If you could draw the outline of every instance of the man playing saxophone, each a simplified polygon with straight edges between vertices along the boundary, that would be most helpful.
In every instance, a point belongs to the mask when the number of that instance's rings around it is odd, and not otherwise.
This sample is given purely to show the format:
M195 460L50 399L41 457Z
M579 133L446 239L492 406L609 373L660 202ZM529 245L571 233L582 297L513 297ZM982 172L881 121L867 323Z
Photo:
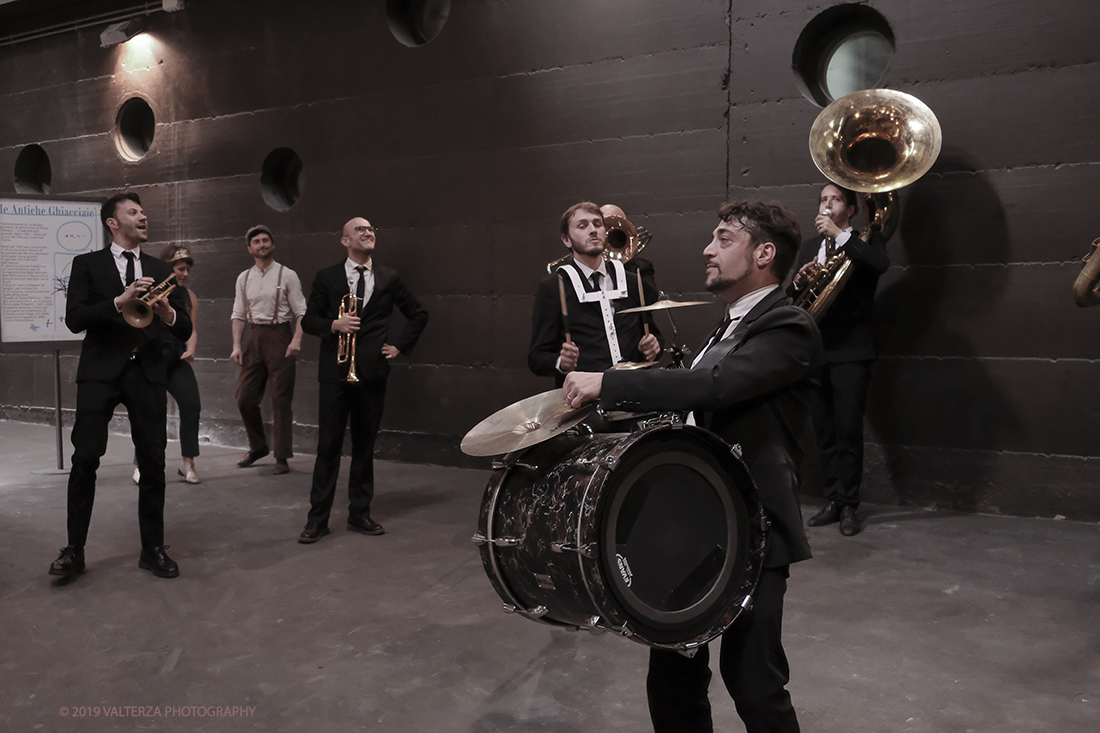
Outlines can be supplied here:
M865 243L850 224L858 206L855 193L831 183L822 188L815 225L818 234L801 244L791 293L805 287L813 272L841 251L852 261L852 275L818 323L825 349L826 363L820 374L820 387L814 401L812 413L819 448L825 495L828 501L823 509L808 520L809 526L820 526L838 522L841 534L851 536L862 530L857 514L863 463L863 421L872 364L877 355L874 336L873 303L879 277L889 266L884 237L875 231Z
M395 270L373 263L376 233L369 221L357 216L345 224L341 241L348 255L344 261L319 271L312 285L302 326L305 332L321 338L318 373L319 387L318 444L311 491L311 508L298 542L309 545L329 533L328 521L335 494L345 431L350 417L352 452L348 490L349 497L348 530L371 535L383 534L385 529L370 516L374 490L373 471L373 450L382 415L386 384L392 358L412 352L427 322L428 314ZM387 341L391 315L395 306L408 321L392 345Z

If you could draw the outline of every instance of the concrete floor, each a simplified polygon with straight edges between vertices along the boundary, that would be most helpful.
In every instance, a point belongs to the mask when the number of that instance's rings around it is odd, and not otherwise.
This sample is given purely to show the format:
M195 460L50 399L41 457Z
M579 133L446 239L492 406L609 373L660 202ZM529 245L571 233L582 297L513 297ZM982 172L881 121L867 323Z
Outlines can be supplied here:
M374 514L388 534L372 538L344 531L345 509L338 500L332 535L309 547L295 542L306 514L311 455L292 458L290 475L272 477L270 458L245 471L234 466L240 449L206 446L197 463L204 484L169 483L166 538L182 570L178 580L159 579L137 568L138 540L130 445L125 437L113 437L102 467L87 552L88 573L63 583L45 572L65 540L65 476L31 474L55 464L54 432L46 426L0 421L0 731L430 731L558 733L649 730L644 694L645 647L615 637L568 633L502 613L472 542L486 472L380 462ZM954 514L865 506L866 531L845 539L833 527L809 530L816 558L793 568L786 606L786 643L793 674L790 690L806 733L904 732L1081 733L1100 730L1100 526L1073 522ZM744 730L723 688L712 684L716 730ZM210 717L218 707L249 709L232 717Z

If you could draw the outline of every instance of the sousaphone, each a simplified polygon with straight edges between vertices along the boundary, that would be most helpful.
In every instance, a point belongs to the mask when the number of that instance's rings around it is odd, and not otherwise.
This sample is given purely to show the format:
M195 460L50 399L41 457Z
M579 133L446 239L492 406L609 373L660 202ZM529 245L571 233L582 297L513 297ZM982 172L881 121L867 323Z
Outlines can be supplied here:
M814 163L826 178L840 186L863 194L868 213L868 225L859 238L865 242L878 230L887 241L896 229L899 209L897 190L918 180L932 167L940 152L942 140L941 128L932 110L917 98L895 90L873 89L849 94L831 103L819 114L810 131L809 147ZM843 251L832 257L811 275L808 283L796 295L794 303L806 309L819 321L851 275L853 263Z

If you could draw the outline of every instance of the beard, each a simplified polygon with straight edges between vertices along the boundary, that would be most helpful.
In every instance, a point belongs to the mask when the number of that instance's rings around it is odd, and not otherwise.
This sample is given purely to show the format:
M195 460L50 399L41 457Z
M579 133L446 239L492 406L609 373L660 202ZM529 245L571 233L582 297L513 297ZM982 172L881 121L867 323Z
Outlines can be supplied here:
M713 294L717 294L722 292L734 285L736 281L732 279L723 277L717 274L712 277L709 274L704 284L704 289Z
M605 241L597 239L586 238L580 242L572 241L571 243L573 252L585 255L596 255L602 253L605 248Z

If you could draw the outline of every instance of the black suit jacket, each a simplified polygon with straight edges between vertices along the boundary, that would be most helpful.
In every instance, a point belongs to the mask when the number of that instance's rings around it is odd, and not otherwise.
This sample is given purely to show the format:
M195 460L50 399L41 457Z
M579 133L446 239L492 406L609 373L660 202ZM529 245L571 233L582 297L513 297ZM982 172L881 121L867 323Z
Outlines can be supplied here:
M879 277L889 268L889 260L885 250L885 241L880 233L875 232L866 243L858 238L858 232L854 230L843 248L853 262L852 275L819 323L827 361L833 363L874 360L877 355L874 333L874 299ZM803 242L795 266L795 271L816 257L822 242L821 236Z
M562 276L556 272L541 280L536 291L532 320L532 330L528 359L529 368L535 375L554 377L560 386L565 377L555 368L564 339L565 327L562 316L558 281ZM624 264L626 275L627 297L613 302L616 311L615 322L622 358L627 361L645 362L645 356L637 346L644 334L643 324L649 324L651 333L662 341L650 313L620 315L618 311L640 305L637 273L641 272L646 304L654 303L660 297L654 281L654 268L649 261L637 257ZM613 365L599 303L580 303L570 281L566 278L565 287L570 336L579 349L577 371L602 371ZM577 267L571 259L560 267Z
M800 513L798 469L803 453L799 440L808 419L814 372L824 362L820 335L812 317L805 310L792 306L783 289L776 289L754 307L728 338L713 347L694 369L611 371L604 374L600 404L604 409L635 411L695 411L697 424L713 431L732 444L740 444L743 459L758 488L760 498L773 523L764 564L772 568L810 558L811 554Z
M192 326L180 288L173 290L168 299L176 314L175 322L169 329L158 316L147 328L136 328L128 324L116 309L113 300L125 290L109 248L77 256L73 261L67 293L66 312L66 326L74 333L86 330L77 371L76 381L109 381L118 377L134 352L148 380L162 385L168 380L161 344L165 329L182 342L191 335ZM172 268L166 263L143 252L140 259L143 274L160 283L172 274Z
M390 362L382 355L381 348L387 341L392 310L396 306L408 321L398 337L391 343L403 354L411 353L428 321L428 313L403 282L395 270L373 263L375 284L371 296L359 314L360 328L356 336L356 364L358 378L365 380L383 380L390 372ZM328 383L346 381L348 366L337 364L338 334L331 330L332 321L338 318L341 299L350 292L345 269L346 260L318 272L312 285L302 326L304 331L321 338L319 358L318 381Z

